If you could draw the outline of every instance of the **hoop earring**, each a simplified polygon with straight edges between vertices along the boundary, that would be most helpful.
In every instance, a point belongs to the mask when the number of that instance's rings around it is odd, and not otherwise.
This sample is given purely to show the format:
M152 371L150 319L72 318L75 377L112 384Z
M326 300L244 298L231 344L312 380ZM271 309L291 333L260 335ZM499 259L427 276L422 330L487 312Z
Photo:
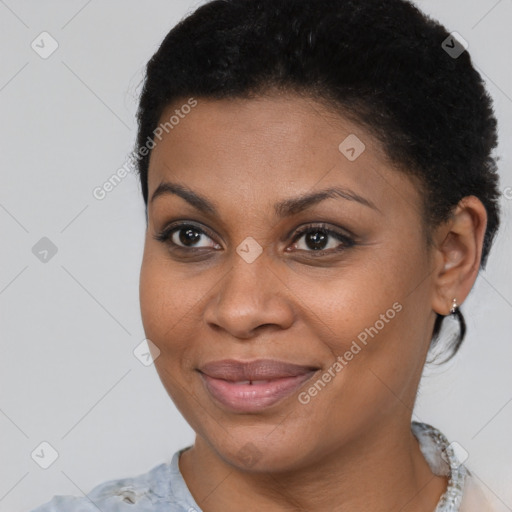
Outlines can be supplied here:
M460 328L460 343L464 339L467 329L466 323L463 315L455 297L452 301L452 306L450 310L450 314L454 317L458 319Z

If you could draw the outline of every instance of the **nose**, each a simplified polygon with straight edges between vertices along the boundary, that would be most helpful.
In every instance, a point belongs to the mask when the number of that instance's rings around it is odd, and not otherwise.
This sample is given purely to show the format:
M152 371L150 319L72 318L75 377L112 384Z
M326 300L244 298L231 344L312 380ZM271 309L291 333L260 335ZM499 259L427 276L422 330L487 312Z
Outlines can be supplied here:
M250 264L235 254L232 267L216 287L217 292L212 296L204 311L205 320L209 326L217 330L222 329L236 338L247 339L254 337L257 333L264 329L273 329L278 330L290 328L294 320L294 312L291 295L282 276L278 275L277 269L273 269L270 264L263 255Z

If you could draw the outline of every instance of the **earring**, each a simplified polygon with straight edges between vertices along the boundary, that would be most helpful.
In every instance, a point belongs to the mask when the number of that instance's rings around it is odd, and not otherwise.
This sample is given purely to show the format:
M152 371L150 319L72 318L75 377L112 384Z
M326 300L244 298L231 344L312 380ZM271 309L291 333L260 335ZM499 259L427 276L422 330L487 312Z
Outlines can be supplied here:
M452 298L452 306L450 310L450 314L454 315L456 314L458 309L457 300L455 297L453 300Z

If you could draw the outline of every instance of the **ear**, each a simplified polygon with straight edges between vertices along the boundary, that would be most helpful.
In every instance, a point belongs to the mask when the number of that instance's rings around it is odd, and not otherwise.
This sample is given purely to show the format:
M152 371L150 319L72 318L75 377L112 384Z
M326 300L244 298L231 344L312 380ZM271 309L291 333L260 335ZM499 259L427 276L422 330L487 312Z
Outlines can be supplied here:
M452 306L452 299L456 299L459 306L463 303L473 286L479 272L484 238L487 222L487 213L481 201L476 196L467 196L460 201L449 219L438 227L433 235L434 249L433 298L432 307L435 312L444 315L448 315Z

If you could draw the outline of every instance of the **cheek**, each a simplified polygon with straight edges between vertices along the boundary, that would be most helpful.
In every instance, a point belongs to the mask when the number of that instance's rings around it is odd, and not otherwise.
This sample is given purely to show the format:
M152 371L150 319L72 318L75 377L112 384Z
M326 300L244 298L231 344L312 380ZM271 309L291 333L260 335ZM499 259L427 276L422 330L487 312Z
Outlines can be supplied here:
M151 339L151 333L157 332L161 326L161 322L157 319L162 318L162 303L165 299L165 287L162 279L159 279L160 274L158 270L159 266L147 256L145 252L141 268L139 287L139 298L143 325L147 336Z
M149 251L145 251L140 273L139 294L142 321L146 337L158 347L159 353L153 363L163 385L175 404L182 413L186 413L189 394L183 391L182 367L187 365L189 358L187 353L191 346L188 334L196 323L191 317L191 308L192 300L187 300L186 294L190 292L190 288L184 287L175 279L167 267L166 261L155 256Z
M429 341L429 282L425 277L429 272L418 240L417 255L413 248L409 251L390 251L386 256L382 250L378 258L366 260L364 267L354 266L341 270L338 278L325 280L316 284L297 281L292 289L303 305L302 318L308 317L318 339L330 350L333 364L337 359L343 368L337 372L341 377L332 389L344 389L342 401L347 399L345 392L351 397L366 395L368 399L379 396L401 396L421 371L425 354Z
M154 366L173 371L187 369L192 364L194 345L193 340L197 338L197 329L201 322L200 313L207 287L194 285L186 273L176 271L165 254L161 255L153 247L145 251L141 267L139 287L139 296L142 321L146 337L156 345L160 352Z
M185 316L186 308L186 301L185 296L187 288L183 288L166 267L165 261L155 255L149 250L145 250L144 256L141 267L139 287L139 296L142 320L146 336L163 350L162 341L172 332L173 328L181 325L180 319Z

